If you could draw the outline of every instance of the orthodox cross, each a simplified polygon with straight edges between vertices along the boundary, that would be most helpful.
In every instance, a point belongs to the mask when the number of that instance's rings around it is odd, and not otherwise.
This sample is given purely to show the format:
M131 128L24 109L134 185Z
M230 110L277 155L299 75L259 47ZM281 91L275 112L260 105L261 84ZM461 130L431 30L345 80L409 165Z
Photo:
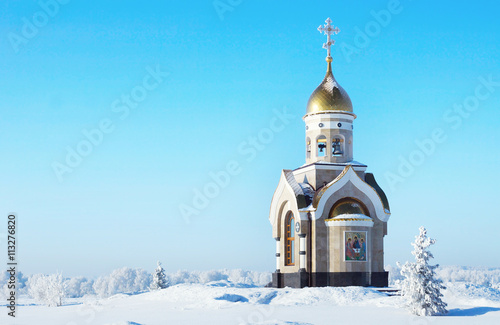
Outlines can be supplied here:
M318 28L318 31L327 35L327 42L323 44L323 48L328 50L327 51L327 56L331 58L331 47L335 42L335 41L331 39L331 35L334 35L339 33L341 31L337 28L333 28L331 24L332 20L329 18L327 18L326 23L323 27L321 24Z

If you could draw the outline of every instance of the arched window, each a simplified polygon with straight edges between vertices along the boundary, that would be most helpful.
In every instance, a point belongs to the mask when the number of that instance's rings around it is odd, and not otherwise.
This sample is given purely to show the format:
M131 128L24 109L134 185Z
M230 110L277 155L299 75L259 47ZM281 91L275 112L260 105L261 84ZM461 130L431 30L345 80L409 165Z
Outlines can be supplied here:
M309 137L307 138L306 139L306 158L309 159L311 158L311 141Z
M292 212L289 212L286 218L285 227L285 266L293 266L294 264L295 240L295 236L294 217Z
M323 135L322 135L318 137L317 142L317 157L322 157L326 156L327 144L327 140L325 136Z
M362 215L369 216L368 210L364 204L357 200L352 198L345 198L340 200L335 204L331 210L329 215L329 219L332 219L340 215Z

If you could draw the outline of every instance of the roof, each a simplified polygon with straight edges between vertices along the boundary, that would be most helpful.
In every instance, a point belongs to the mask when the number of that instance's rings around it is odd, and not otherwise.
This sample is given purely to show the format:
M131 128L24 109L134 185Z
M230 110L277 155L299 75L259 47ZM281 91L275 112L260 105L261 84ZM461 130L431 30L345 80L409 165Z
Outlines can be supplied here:
M369 184L372 188L373 187L379 196L383 204L385 210L390 211L390 209L387 197L383 190L380 187L375 180L374 175L371 173L366 173L365 176L365 182Z
M311 185L306 183L299 183L296 181L292 171L290 170L282 170L285 175L287 183L290 185L294 192L295 196L297 200L297 204L299 209L306 207L310 205L313 199L315 192Z
M335 163L323 161L317 161L312 163L306 164L303 165L293 170L294 171L300 170L300 169L308 167L314 165L327 165L344 167L344 168L349 165L353 166L354 167L360 167L365 168L368 166L364 164L354 160L349 162L343 163Z
M377 218L386 223L391 215L385 194L376 183L372 175L367 177L371 184L370 184L364 179L359 176L354 170L351 165L348 165L333 181L318 189L312 203L312 207L316 209L316 213L323 214L327 200L334 193L350 182L359 190L364 193L373 204Z

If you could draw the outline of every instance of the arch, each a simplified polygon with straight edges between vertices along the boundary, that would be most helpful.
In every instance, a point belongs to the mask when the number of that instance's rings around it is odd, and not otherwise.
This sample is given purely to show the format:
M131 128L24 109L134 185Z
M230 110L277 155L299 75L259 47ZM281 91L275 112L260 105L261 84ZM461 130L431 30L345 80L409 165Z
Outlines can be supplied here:
M286 214L284 231L285 245L285 266L291 266L295 265L295 218L292 212L290 211Z
M327 144L327 140L326 136L322 135L321 135L316 138L316 157L326 157L327 155L328 146Z
M340 215L346 214L353 215L364 215L369 217L369 211L364 203L354 198L350 197L346 197L339 200L333 205L329 212L328 219L332 219Z
M283 216L286 216L286 211L290 209L290 205L288 200L284 200L279 207L279 209L277 213L278 216L276 220L277 222L276 229L277 227L277 236L280 237L281 231L284 227L284 220Z
M309 137L307 137L306 140L306 158L309 159L311 158L311 141Z
M368 200L373 204L375 216L369 216L373 218L375 217L383 222L387 222L389 219L391 214L389 210L384 208L382 201L376 190L359 177L351 165L347 165L338 177L322 188L316 193L313 201L313 205L316 209L315 216L316 219L320 218L323 214L324 210L328 208L326 205L328 198L332 196L349 182L367 196Z

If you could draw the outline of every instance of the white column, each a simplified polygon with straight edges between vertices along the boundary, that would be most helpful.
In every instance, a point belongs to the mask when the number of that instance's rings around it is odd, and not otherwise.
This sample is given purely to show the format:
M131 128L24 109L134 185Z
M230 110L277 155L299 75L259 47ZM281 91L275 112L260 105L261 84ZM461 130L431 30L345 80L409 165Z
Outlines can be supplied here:
M279 273L280 271L280 238L278 237L274 239L276 240L276 273Z
M305 240L306 238L306 234L299 234L299 264L300 270L306 270L306 244Z

